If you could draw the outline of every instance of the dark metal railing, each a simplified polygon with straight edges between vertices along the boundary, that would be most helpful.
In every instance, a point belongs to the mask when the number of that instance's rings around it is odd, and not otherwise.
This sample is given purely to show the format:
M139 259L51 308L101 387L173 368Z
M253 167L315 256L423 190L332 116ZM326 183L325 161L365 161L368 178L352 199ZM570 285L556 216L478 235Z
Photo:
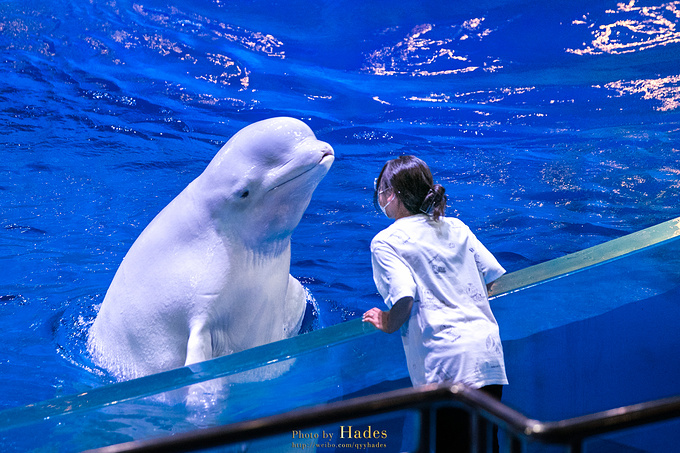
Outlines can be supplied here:
M491 451L490 426L496 426L504 433L501 451L520 452L528 442L536 442L563 445L570 451L576 453L581 451L585 440L590 437L631 427L680 417L680 396L642 403L555 422L543 422L529 418L503 404L484 392L461 385L445 386L431 386L404 389L301 409L282 414L155 439L136 441L100 448L89 453L190 452L304 430L406 410L417 411L420 415L420 432L417 452L445 451L438 442L436 433L431 429L440 409L452 407L468 412L471 422L471 452Z

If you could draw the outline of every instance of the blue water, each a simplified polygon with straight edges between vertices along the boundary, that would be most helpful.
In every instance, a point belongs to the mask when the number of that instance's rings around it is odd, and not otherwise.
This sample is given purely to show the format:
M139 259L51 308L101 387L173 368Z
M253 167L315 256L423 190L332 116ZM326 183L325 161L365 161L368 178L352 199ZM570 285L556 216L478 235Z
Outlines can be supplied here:
M121 259L146 224L199 173L228 138L247 123L282 114L302 119L336 150L336 162L319 187L293 238L292 273L311 291L319 306L319 325L329 325L355 318L381 301L372 283L368 247L371 237L389 223L372 208L372 183L385 160L407 152L424 158L449 194L449 214L465 220L509 271L555 258L680 215L680 2L575 1L556 4L540 1L409 2L403 1L187 1L174 3L113 1L64 2L3 0L0 4L0 324L4 344L0 356L0 409L15 407L100 386L112 380L89 363L84 344L85 333ZM402 367L401 357L388 357L386 367ZM525 409L546 413L532 404Z

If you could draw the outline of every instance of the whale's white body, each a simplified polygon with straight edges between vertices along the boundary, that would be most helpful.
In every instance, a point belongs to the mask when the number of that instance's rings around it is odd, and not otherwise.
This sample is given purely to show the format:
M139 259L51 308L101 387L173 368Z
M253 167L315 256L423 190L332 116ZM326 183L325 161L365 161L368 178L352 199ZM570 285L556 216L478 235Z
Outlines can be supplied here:
M289 337L298 333L305 310L306 293L298 281L289 275L290 259L290 238L310 201L313 191L328 171L334 159L332 147L317 140L308 125L291 118L275 118L248 125L232 137L214 158L202 174L187 186L147 227L133 244L116 273L89 334L88 347L96 363L121 378L133 378L187 365Z

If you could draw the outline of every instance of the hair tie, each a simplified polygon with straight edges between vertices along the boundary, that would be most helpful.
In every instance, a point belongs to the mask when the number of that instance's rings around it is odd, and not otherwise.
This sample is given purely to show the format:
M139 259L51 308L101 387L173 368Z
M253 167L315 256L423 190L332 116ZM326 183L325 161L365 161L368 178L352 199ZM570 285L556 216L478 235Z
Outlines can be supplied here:
M436 193L433 188L430 188L424 199L424 200L420 207L420 212L425 214L431 216L438 197Z

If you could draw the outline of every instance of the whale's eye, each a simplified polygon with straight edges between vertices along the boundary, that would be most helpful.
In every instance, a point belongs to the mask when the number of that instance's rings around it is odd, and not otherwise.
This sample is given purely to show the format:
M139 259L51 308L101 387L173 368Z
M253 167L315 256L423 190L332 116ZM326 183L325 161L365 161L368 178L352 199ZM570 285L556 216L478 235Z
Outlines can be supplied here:
M249 195L249 191L247 190L242 193L240 198L242 198L243 199L248 197Z

